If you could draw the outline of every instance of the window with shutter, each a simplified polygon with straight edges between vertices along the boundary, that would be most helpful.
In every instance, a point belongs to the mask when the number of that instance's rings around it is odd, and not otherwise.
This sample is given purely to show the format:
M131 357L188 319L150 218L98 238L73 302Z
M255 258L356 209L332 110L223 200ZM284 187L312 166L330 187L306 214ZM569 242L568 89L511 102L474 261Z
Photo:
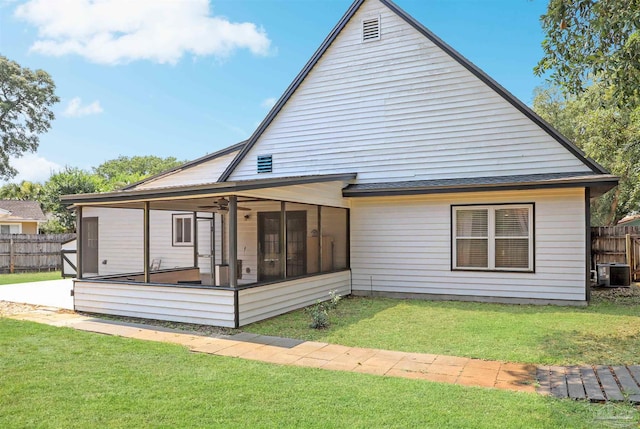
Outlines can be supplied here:
M453 260L452 268L457 269L515 271L533 271L533 204L518 205L474 206L456 206L452 207L453 238L452 248Z

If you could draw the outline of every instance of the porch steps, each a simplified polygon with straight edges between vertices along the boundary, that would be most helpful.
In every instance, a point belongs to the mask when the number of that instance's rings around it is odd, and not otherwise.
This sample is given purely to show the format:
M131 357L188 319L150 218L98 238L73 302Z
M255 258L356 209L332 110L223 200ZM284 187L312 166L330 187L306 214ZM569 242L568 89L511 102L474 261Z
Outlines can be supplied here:
M537 367L536 376L538 383L537 392L542 394L551 395L559 398L586 399L592 402L621 401L627 400L632 403L640 404L640 366L636 365L624 366L607 366L599 365L595 366L574 367L544 366Z

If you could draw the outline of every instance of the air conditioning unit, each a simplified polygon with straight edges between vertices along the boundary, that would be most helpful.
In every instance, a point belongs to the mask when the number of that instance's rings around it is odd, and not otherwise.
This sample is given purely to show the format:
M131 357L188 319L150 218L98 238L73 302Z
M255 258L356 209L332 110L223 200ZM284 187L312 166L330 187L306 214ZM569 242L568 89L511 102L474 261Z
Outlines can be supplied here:
M630 276L630 266L627 264L607 263L605 264L597 264L597 274L598 286L611 287L626 287L630 286L631 279Z

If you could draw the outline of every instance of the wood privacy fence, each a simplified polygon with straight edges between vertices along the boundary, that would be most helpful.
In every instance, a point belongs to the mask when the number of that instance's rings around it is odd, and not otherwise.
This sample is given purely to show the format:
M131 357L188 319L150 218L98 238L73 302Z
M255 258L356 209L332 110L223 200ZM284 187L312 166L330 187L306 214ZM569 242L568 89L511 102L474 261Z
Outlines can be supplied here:
M636 226L615 226L613 227L591 227L591 234L592 248L591 257L592 269L596 269L596 264L613 262L627 264L630 266L631 276L633 281L640 281L640 227Z
M0 234L0 273L6 273L36 271L52 271L61 269L61 244L76 237L75 234Z

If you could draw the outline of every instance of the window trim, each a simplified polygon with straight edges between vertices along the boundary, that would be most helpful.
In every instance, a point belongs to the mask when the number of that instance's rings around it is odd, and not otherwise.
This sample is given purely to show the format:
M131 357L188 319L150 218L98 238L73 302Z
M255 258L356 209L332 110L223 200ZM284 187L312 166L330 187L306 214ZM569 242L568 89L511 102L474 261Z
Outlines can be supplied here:
M172 216L172 247L194 247L194 217L193 213L173 213ZM190 238L192 239L188 242L181 242L177 241L177 231L176 224L178 219L190 219L191 223L190 227L191 231Z
M2 222L1 224L0 222L0 226L9 226L11 230L11 226L17 226L18 228L18 232L16 233L9 232L8 234L22 234L22 223L18 223L14 222L15 223L7 222Z
M528 274L536 272L535 255L536 244L535 239L536 219L534 202L510 202L506 203L466 204L451 205L450 222L450 271L493 272L526 273ZM528 208L530 217L529 240L529 268L495 268L495 210L503 208ZM466 209L488 209L488 224L489 228L488 235L488 268L472 267L459 267L456 265L457 257L456 251L457 251L456 241L457 237L456 224L456 211Z

